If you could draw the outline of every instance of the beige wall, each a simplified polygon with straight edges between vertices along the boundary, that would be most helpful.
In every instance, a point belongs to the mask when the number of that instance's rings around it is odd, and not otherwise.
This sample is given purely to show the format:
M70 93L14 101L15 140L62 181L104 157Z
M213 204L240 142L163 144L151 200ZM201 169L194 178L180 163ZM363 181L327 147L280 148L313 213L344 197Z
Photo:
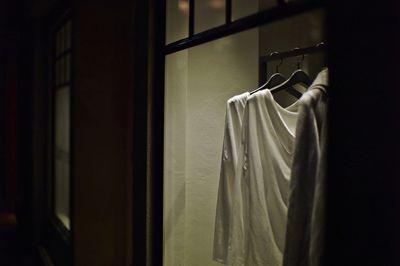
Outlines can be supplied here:
M131 221L130 217L131 209L131 130L130 126L131 122L132 59L131 20L131 1L125 0L113 1L76 1L76 25L74 34L75 84L73 99L73 133L74 143L73 150L74 166L73 170L74 182L74 238L75 266L94 266L129 265L131 250Z

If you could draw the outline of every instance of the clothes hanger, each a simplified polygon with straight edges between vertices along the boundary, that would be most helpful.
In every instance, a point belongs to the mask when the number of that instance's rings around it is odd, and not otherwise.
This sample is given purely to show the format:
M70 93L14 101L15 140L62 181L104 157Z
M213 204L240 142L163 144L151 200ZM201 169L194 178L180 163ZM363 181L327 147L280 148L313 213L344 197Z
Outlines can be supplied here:
M287 89L289 93L296 97L296 98L300 98L303 94L293 88L294 85L302 83L308 87L312 84L312 81L308 74L301 69L301 64L304 60L305 55L302 55L302 60L297 62L297 70L295 70L289 78L284 82L270 89L271 93L275 93L285 89Z
M262 90L275 87L287 80L286 79L280 72L279 74L279 68L283 63L283 59L281 58L279 65L276 65L276 70L274 74L269 78L267 82L257 89L250 92L250 95ZM274 52L269 55L279 54L276 52Z

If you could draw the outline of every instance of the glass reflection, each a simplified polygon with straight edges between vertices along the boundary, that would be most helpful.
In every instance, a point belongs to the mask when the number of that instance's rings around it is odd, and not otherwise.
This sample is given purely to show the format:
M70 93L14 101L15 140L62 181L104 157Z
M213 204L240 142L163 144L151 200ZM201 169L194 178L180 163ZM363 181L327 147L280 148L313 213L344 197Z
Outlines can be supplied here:
M186 14L188 14L189 10L189 1L187 0L179 0L178 4L179 10Z

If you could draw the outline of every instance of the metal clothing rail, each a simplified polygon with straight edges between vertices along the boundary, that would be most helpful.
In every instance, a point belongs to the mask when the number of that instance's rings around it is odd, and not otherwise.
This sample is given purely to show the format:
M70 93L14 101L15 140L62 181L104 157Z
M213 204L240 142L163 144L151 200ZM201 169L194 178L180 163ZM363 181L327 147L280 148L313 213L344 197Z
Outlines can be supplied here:
M326 48L326 43L325 45L324 41L313 46L302 48L295 48L289 51L279 52L274 52L269 55L264 56L260 57L259 66L260 69L259 74L259 84L264 84L267 80L267 64L270 62L298 56L302 56L319 52L324 51Z
M303 48L294 48L293 50L282 52L276 52L269 54L271 55L263 56L261 57L261 61L267 63L271 61L274 61L291 57L294 57L314 53L325 50L326 45L323 41L314 46Z

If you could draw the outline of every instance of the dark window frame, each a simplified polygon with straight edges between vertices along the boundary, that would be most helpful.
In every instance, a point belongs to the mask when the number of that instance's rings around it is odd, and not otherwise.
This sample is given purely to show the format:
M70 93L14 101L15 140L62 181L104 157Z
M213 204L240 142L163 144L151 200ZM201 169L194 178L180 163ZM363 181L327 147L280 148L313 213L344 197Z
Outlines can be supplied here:
M73 52L73 47L74 17L71 3L67 1L55 6L48 14L46 21L47 42L48 56L48 84L47 88L48 96L48 112L47 116L48 126L47 132L49 137L47 145L47 164L46 203L45 210L46 216L42 239L42 244L46 249L54 263L61 266L69 266L73 264L74 206L73 194L74 189L73 174L73 118L72 114L73 98L73 67L74 63ZM67 85L69 86L70 96L70 107L69 116L70 123L69 144L70 148L69 179L69 205L70 229L68 230L55 213L55 150L55 95L56 87L61 87ZM70 49L64 53L57 56L55 54L55 49L56 33L68 20L71 24L70 32L70 41L71 39ZM56 68L54 63L67 53L70 57L70 80L68 84L60 84L56 86L55 81Z

